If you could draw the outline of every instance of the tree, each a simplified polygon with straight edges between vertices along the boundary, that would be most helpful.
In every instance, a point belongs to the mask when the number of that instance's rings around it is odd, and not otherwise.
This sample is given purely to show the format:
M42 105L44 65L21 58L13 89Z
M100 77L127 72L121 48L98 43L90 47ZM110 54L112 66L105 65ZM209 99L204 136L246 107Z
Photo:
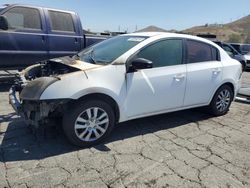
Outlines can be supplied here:
M233 34L229 35L229 37L228 42L233 43L240 43L241 41L241 36L238 34Z

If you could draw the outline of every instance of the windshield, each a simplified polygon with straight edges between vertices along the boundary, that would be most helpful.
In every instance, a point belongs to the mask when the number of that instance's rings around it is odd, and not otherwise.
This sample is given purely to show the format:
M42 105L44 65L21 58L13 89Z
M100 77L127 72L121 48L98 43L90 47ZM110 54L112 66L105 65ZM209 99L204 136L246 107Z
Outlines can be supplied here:
M75 59L83 61L90 63L99 64L107 64L111 63L116 59L129 50L147 38L148 37L134 36L120 36L109 39L85 49L75 56Z

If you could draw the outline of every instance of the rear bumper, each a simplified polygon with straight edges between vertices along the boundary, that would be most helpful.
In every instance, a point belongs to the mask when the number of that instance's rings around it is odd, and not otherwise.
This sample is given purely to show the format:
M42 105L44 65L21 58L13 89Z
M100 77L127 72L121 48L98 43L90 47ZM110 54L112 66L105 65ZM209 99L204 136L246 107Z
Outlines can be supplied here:
M240 77L237 81L234 86L234 99L232 100L236 100L236 98L238 94L240 89L241 89L242 85L242 77L243 73L240 73Z

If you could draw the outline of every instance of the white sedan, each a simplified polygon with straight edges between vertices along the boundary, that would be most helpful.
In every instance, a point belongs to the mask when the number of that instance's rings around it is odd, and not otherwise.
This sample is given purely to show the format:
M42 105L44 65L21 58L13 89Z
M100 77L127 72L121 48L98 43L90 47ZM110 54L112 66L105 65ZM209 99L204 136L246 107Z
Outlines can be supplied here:
M50 60L46 62L27 68L21 75L22 83L11 88L10 93L10 101L15 110L24 117L27 123L36 127L43 126L50 124L51 120L61 118L64 131L71 143L83 147L99 143L110 134L115 124L133 119L191 108L204 106L208 107L209 112L217 116L226 114L239 88L242 73L241 65L238 61L231 59L225 51L215 44L205 39L193 36L169 33L152 33L134 33L115 37L85 49L76 56ZM19 99L15 96L17 89L20 93Z

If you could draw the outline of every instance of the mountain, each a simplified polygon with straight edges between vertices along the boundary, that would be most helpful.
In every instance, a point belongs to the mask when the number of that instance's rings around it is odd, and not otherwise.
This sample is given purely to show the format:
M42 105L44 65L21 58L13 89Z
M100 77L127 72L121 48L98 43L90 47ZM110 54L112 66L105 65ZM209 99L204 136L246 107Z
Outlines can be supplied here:
M250 15L248 15L230 23L224 24L206 24L202 26L197 26L181 31L171 30L169 31L152 25L140 30L136 31L137 32L170 32L181 33L185 33L193 35L204 34L212 34L217 36L217 39L224 41L231 42L236 42L250 43Z
M150 25L152 26L149 26L140 30L136 31L137 32L167 32L167 30L160 28L156 26Z
M231 42L243 42L250 43L250 15L247 16L240 19L230 23L226 24L205 24L207 25L193 27L182 31L182 32L195 35L200 34L214 34L218 36L216 37L220 40Z

